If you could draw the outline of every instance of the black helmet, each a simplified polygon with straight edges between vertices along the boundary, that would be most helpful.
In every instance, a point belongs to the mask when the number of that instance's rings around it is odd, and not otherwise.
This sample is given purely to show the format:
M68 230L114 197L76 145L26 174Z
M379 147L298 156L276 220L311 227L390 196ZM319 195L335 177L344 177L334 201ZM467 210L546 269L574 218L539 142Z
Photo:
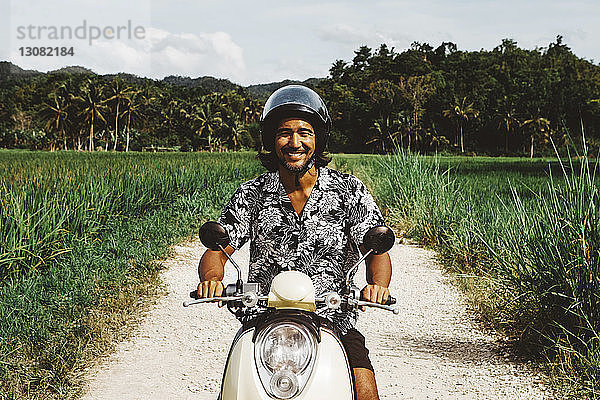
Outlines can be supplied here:
M296 117L300 117L307 120L312 125L316 132L316 152L323 152L326 146L329 138L331 124L331 120L325 103L317 93L309 88L301 85L287 85L275 91L266 101L260 121L261 134L264 149L268 151L274 151L275 131L277 125L283 118Z

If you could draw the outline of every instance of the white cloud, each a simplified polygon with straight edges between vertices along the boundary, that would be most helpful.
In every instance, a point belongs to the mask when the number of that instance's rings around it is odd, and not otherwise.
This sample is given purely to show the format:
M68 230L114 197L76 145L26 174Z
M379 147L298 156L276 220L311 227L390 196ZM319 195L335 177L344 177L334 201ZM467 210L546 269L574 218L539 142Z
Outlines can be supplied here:
M246 70L242 48L236 44L228 33L221 32L190 34L192 33L172 33L165 30L146 27L145 39L117 40L97 39L90 45L85 40L64 42L60 45L74 46L75 57L62 58L52 57L21 57L14 47L10 59L16 64L25 68L46 71L56 69L66 65L82 65L93 69L95 73L103 74L125 72L155 78L161 78L168 75L178 75L194 77L207 75L234 80L239 82L245 80ZM37 46L54 46L57 44L40 42Z
M245 78L246 70L242 48L234 42L230 35L224 32L192 34L188 33L174 34L161 29L149 28L148 33L148 38L150 45L152 75L159 77L167 75L178 75L197 76L210 75L239 81Z
M3 40L0 26L0 60L9 56L19 66L43 71L70 65L83 65L101 74L122 71L158 78L172 74L193 76L209 75L230 79L244 84L273 81L285 78L302 79L312 76L324 76L335 59L351 60L360 44L376 49L383 42L401 52L414 41L427 42L435 47L443 41L452 41L465 50L491 49L499 44L503 38L513 38L523 47L548 46L559 33L578 56L600 60L600 48L596 39L600 34L598 19L600 4L599 0L532 0L528 1L472 0L422 0L417 2L406 0L304 0L267 0L258 3L241 0L185 0L174 2L167 0L104 0L100 3L89 0L0 0L0 22L10 30L11 38ZM91 48L86 41L72 43L60 40L49 43L15 40L15 27L23 24L79 26L83 20L98 26L126 24L128 20L147 29L147 40L97 40ZM58 45L75 45L76 57L19 57L18 48L24 46Z
M376 29L368 29L339 23L337 24L329 24L321 27L318 32L317 36L322 40L329 41L345 45L349 45L356 48L361 45L377 46L384 43L391 47L398 47L405 46L411 42L410 38L404 34L400 34L395 32Z
M373 36L367 31L363 30L344 24L335 24L331 25L327 25L320 28L318 33L318 37L323 40L352 45L358 42L366 42L372 40Z

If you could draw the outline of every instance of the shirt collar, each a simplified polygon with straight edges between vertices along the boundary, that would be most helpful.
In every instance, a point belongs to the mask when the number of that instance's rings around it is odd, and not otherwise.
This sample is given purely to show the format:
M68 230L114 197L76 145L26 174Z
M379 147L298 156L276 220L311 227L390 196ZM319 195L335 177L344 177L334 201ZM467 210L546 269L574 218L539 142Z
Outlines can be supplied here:
M279 172L277 171L266 173L264 188L265 192L277 194L281 192L282 189L285 194L285 191L279 177ZM330 184L329 169L324 167L318 168L319 173L313 190L326 190L330 189Z
M265 192L272 193L278 193L279 191L280 182L278 170L273 172L268 172L265 177L265 181L264 186L263 188Z

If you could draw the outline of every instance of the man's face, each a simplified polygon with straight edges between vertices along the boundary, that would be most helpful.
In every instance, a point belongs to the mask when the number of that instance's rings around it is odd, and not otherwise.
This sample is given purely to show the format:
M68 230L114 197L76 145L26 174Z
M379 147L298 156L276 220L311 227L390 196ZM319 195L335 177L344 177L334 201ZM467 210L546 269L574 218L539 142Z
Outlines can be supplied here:
M315 133L311 124L303 119L295 118L289 118L281 121L275 133L275 151L283 166L288 170L294 172L298 172L302 170L314 154L316 146L316 138Z

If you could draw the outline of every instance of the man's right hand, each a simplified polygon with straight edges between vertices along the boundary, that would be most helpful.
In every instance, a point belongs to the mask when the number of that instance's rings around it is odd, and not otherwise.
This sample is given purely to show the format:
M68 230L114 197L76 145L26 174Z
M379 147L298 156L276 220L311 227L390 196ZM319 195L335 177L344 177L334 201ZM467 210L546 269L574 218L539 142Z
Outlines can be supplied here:
M207 249L202 256L199 264L198 271L200 282L197 288L197 294L199 298L217 297L222 295L224 290L224 286L222 282L224 275L224 266L227 261L227 256L220 251L214 251ZM227 246L225 250L227 254L231 254L235 251L231 246ZM223 302L219 302L218 305L222 306Z
M222 295L224 289L224 285L222 281L208 280L200 282L197 289L198 298L218 297Z

